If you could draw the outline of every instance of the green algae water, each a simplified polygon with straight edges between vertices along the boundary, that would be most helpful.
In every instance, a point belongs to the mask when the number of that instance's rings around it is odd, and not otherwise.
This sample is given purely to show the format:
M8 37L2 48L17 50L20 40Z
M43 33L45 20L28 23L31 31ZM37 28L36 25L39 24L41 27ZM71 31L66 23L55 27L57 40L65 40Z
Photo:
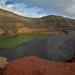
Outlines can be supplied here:
M23 43L31 41L37 39L41 37L41 35L37 34L22 34L24 35L20 35L10 38L6 38L0 39L0 47L7 48L12 48L17 46Z

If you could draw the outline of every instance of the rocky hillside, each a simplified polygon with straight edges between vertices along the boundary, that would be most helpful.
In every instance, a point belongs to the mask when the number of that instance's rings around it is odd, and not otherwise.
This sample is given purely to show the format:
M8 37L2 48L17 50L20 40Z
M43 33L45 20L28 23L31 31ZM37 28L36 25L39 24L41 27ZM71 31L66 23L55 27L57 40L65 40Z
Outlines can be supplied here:
M18 14L12 14L14 13L1 9L0 10L0 39L2 37L6 37L15 36L19 34L26 33L34 33L49 34L54 34L63 33L67 34L71 32L72 33L74 33L75 31L75 20L73 19L65 18L61 16L54 16L54 15L42 17L43 18L29 18L17 15Z
M0 34L1 38L3 36L7 37L5 36L9 37L7 36L14 36L18 34L19 33L23 32L24 28L28 28L27 23L28 25L28 22L30 19L23 17L17 15L7 11L0 9ZM20 31L18 30L21 29Z
M31 27L36 28L44 28L49 29L47 30L51 32L52 31L61 31L67 34L70 32L73 32L71 33L75 32L75 20L73 19L66 18L62 16L58 16L50 15L51 16L46 16L39 19L35 19L34 24L32 24L33 26ZM35 25L36 25L36 26L35 27Z

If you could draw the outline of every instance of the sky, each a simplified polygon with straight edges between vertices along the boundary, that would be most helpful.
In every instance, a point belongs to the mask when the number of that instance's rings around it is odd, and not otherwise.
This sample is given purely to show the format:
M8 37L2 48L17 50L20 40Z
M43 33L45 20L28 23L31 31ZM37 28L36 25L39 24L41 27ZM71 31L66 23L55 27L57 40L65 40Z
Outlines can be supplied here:
M55 15L64 16L70 18L75 18L75 0L0 0L0 8L7 10L20 15L27 17L32 17L33 18L37 17L41 17L49 15Z

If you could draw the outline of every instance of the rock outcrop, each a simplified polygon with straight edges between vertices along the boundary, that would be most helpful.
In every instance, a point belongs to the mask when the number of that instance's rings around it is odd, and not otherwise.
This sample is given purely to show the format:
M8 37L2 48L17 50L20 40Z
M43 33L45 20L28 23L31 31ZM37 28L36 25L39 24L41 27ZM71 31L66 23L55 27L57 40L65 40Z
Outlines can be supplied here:
M57 62L44 60L34 56L29 56L31 57L27 57L16 60L7 65L5 69L4 70L4 75L75 75L75 63L74 62L70 63L66 62Z

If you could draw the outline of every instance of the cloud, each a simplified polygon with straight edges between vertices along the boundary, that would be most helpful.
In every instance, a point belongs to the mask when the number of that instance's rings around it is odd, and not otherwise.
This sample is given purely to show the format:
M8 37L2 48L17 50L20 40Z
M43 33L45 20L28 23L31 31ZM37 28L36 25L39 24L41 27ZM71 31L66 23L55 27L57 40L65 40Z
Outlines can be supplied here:
M24 0L20 1L22 0L16 0L19 2L28 3L30 5L39 7L44 8L57 7L59 8L59 6L64 7L64 6L68 6L71 2L71 0Z
M15 0L6 0L5 4L7 5L9 4L13 4L17 1Z
M16 9L17 10L13 11L23 16L32 17L41 17L46 15L46 14L43 9L35 7L29 7L26 5L20 4L16 4ZM20 7L19 8L19 6L20 6Z
M63 10L65 10L65 13L72 15L75 15L75 5L73 5L69 7Z
M60 15L72 18L75 18L75 0L0 0L0 8L4 8L5 9L13 12L24 16L31 17L40 17L48 15Z
M31 7L23 3L21 3L15 2L15 3L10 1L10 2L7 0L0 0L0 8L7 10L8 10L17 14L28 17L34 17L32 18L37 17L41 17L47 15L42 8L39 8L35 6Z
M10 8L15 8L17 6L14 4L9 4L5 7Z
M51 14L51 13L55 14L55 13L60 15L62 15L67 17L70 17L71 18L75 17L75 0L22 0L22 1L21 0L18 0L18 2L23 2L23 3L26 3L29 4L30 6L36 6L40 8L42 8L45 9L46 12L48 12L48 14ZM51 8L53 8L53 10L55 10L54 12L53 11L51 11ZM48 9L46 10L46 9ZM54 12L56 12L54 13ZM48 10L48 11L47 11ZM50 11L49 11L50 10ZM61 11L61 12L60 11Z

